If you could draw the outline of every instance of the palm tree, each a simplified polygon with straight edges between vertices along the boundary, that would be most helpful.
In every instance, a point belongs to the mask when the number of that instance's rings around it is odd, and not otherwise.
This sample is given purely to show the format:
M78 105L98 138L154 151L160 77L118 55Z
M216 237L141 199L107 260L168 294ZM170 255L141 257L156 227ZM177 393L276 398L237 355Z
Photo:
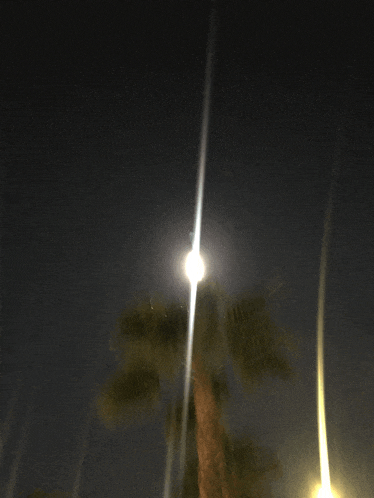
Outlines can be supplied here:
M230 478L230 485L236 492L236 496L243 498L272 498L270 484L271 480L278 479L282 474L282 466L276 455L266 448L260 446L247 434L240 437L232 437L226 432L223 436L223 445L224 461L227 467L227 473ZM199 465L195 433L196 429L196 413L193 396L191 396L189 405L188 424L188 438L189 442L184 477L181 488L174 489L173 498L199 498L200 494L198 481ZM182 414L183 400L179 400L175 405L169 405L166 418L166 439L170 438L171 430L180 435L182 431ZM217 383L213 389L215 398L220 405L228 392L222 393Z
M231 498L243 495L238 488L238 477L228 463L228 457L225 447L226 432L221 422L222 408L228 396L225 363L231 359L235 373L249 392L267 377L272 376L287 380L293 376L293 370L287 353L292 351L292 337L289 332L277 325L271 316L269 306L270 292L263 288L241 295L234 299L227 296L219 285L213 282L207 282L199 285L197 300L192 365L194 374L193 403L195 418L195 433L198 462L198 485L200 498ZM101 387L97 399L98 416L109 429L141 420L141 416L155 414L161 407L161 382L175 383L184 361L187 332L187 307L182 303L169 302L147 296L136 300L121 313L111 339L111 349L117 352L118 369Z

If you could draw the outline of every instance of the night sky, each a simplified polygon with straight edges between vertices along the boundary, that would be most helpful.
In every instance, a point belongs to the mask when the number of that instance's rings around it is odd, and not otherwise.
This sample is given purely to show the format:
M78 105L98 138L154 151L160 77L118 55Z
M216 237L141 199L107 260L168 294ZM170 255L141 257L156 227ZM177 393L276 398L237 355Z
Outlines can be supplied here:
M193 222L209 18L211 1L56 1L0 2L1 206L1 388L0 421L5 422L14 405L9 427L3 426L4 444L0 477L1 498L9 498L9 484L16 475L13 497L36 489L72 491L80 456L85 455L79 492L83 498L161 498L163 491L166 452L162 416L125 431L108 432L97 420L86 423L95 386L103 382L117 365L108 343L116 318L135 291L155 291L175 299L187 299L189 289L183 266ZM275 498L307 498L319 478L316 402L316 317L321 241L334 163L339 165L328 265L325 334L326 411L332 482L344 498L372 498L374 486L374 336L373 332L374 84L374 9L371 2L257 0L244 2L223 0L216 2L218 25L213 80L201 245L210 277L218 280L231 295L267 280L281 282L282 304L275 312L279 321L294 331L300 342L300 356L294 363L299 375L293 385L270 380L258 393L246 398L231 372L232 394L228 416L232 432L250 434L277 453L283 464L283 477L272 486Z

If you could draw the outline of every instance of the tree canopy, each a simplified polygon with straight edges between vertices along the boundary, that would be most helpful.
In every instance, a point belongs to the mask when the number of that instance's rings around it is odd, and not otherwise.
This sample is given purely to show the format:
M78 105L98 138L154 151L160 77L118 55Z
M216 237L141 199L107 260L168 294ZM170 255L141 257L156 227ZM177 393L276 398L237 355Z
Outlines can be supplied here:
M248 498L263 498L271 496L269 481L280 476L280 463L273 453L257 445L248 437L232 438L220 422L223 405L229 398L226 364L231 361L238 380L249 393L267 378L277 377L285 381L295 376L290 357L298 350L293 335L274 320L271 299L274 289L260 288L230 298L216 282L199 283L197 296L192 361L194 388L189 401L188 425L190 442L183 483L178 496L192 498L216 496ZM145 417L155 415L162 405L162 385L168 382L174 391L174 399L167 407L165 433L168 442L181 435L183 400L176 398L176 382L185 366L188 310L184 302L168 302L159 296L146 295L136 299L120 314L110 340L110 346L117 356L118 368L100 388L96 400L97 414L109 429L143 422Z
M125 426L143 421L145 414L155 414L160 409L161 397L161 382L174 383L185 363L187 332L187 305L182 302L168 302L158 295L152 296L148 294L133 300L119 316L111 336L110 347L115 353L118 363L117 371L100 387L96 402L98 416L109 427ZM287 381L294 376L290 355L295 354L296 344L291 333L276 323L271 315L270 294L265 287L233 297L228 297L220 285L214 282L207 282L199 285L197 297L193 353L199 352L211 374L215 388L222 394L228 391L224 370L226 362L231 361L238 380L250 391L268 377L277 377Z

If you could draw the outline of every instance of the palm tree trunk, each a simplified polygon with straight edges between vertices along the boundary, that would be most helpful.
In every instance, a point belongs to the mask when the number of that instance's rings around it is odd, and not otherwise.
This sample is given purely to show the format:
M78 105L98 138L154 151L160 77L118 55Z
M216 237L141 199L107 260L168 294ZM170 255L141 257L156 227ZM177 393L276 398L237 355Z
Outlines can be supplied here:
M192 367L194 371L194 397L196 416L196 440L199 463L198 476L198 481L200 498L235 498L228 477L224 453L224 428L220 422L220 411L213 393L211 378L205 369L200 355L195 355L192 361Z

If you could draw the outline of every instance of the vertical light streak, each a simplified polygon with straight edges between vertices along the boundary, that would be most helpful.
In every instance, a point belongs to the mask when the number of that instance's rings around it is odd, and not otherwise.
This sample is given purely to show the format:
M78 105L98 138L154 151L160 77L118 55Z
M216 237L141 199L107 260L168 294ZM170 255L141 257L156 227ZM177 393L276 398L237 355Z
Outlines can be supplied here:
M11 425L14 419L13 415L14 413L14 409L17 403L19 397L19 393L22 382L22 380L18 378L18 385L14 395L13 396L10 401L8 411L5 419L2 425L0 432L0 469L2 464L4 451L4 447L9 437Z
M319 498L332 498L328 454L325 408L324 365L324 319L325 297L327 266L327 259L331 228L331 220L333 207L333 203L336 191L340 164L340 156L342 141L342 128L338 128L338 136L334 164L333 163L332 181L329 195L329 199L324 222L324 233L322 243L319 279L318 304L317 321L317 393L318 427L320 463L321 481L321 488L318 495Z
M210 103L211 95L211 87L213 63L215 38L217 26L215 10L213 8L210 18L210 25L207 52L207 60L205 74L204 99L203 104L202 125L200 141L199 161L196 196L194 227L192 247L192 251L198 256L200 251L201 228L206 162ZM189 308L188 331L188 337L186 357L186 369L182 418L181 450L180 451L180 481L182 482L185 467L186 455L187 427L188 409L190 386L191 364L192 359L193 341L197 286L197 281L191 281Z
M164 498L169 498L171 493L171 481L173 458L175 438L175 426L174 428L176 409L176 404L174 399L173 403L172 414L171 428L169 436L167 440L167 451L166 466L164 488Z
M95 403L91 402L88 415L85 422L83 431L82 436L82 444L80 453L80 457L78 462L76 475L73 487L72 498L78 498L81 479L82 469L84 460L87 454L88 449L89 431L90 431L91 423L94 408L94 404Z
M18 469L23 455L24 455L27 443L31 419L31 415L35 407L34 399L35 393L35 389L33 389L26 413L24 423L21 432L19 443L17 449L15 458L12 465L6 493L5 494L6 498L13 498L14 494L14 490L17 480Z
M189 397L190 387L191 365L192 360L193 338L194 327L195 311L196 304L197 282L191 282L190 303L189 309L188 330L187 352L186 359L186 369L183 404L182 421L181 446L180 453L180 480L182 483L182 480L184 473L186 457L186 451L188 411Z
M324 233L322 245L318 301L317 330L317 384L318 406L318 423L319 445L320 460L321 482L321 489L326 490L330 490L330 479L328 455L325 410L324 385L324 307L325 297L326 275L327 257L328 241L331 224L331 195L325 220Z

